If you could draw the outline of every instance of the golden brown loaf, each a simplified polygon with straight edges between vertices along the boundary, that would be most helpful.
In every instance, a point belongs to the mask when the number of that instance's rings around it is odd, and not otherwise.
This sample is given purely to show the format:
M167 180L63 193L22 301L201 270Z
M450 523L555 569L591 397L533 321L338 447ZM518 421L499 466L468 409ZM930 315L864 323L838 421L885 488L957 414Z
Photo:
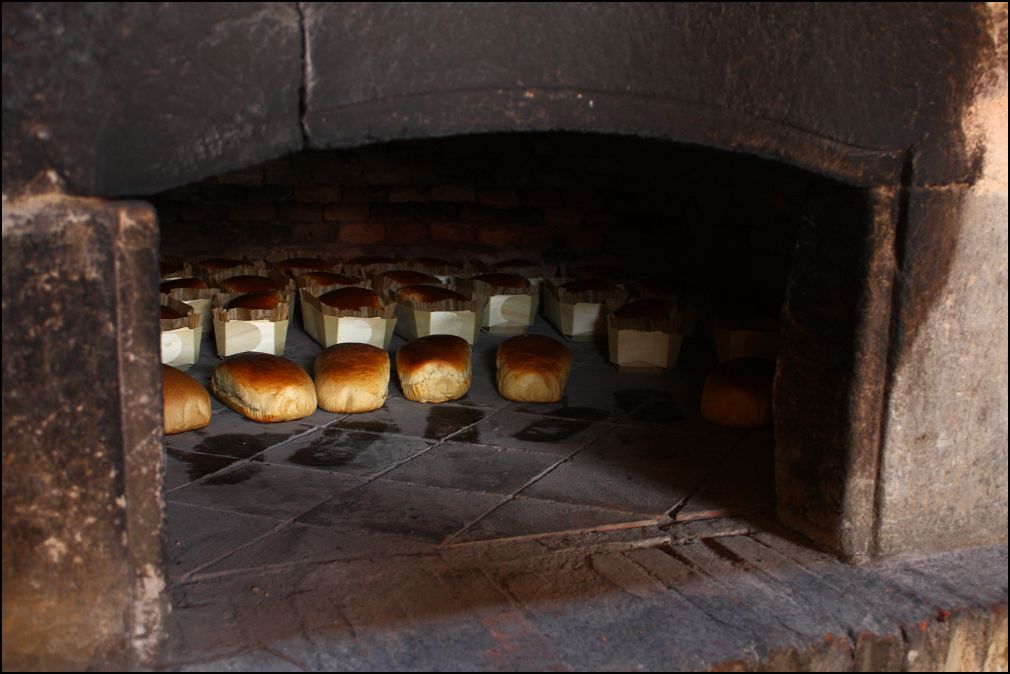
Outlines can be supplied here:
M773 362L756 358L739 358L724 362L712 370L706 380L701 399L701 413L706 420L724 426L743 429L756 429L765 427L771 422L772 388L775 367Z
M205 427L210 423L212 411L210 397L206 390L195 378L163 363L163 410L165 434L174 434Z
M373 291L365 288L355 287L333 289L319 296L320 302L339 310L359 310L365 308L382 309L383 305L378 295Z
M605 292L609 292L616 289L616 284L610 280L604 279L586 279L582 280L570 281L560 286L570 293L576 293L592 291Z
M284 273L288 273L294 268L303 269L325 270L331 268L333 264L322 259L316 258L290 258L277 264L277 268Z
M231 277L221 282L220 287L229 293L248 293L272 290L282 290L283 288L274 280L268 277L252 275L241 275Z
M259 310L274 310L284 299L281 293L276 290L265 291L248 293L240 295L230 300L226 306L226 310L236 309Z
M396 353L397 372L405 397L418 402L437 403L460 398L468 392L471 381L471 348L465 339L451 335L433 335L415 339L402 346Z
M454 300L465 301L469 299L454 291L444 287L439 286L421 285L414 285L401 288L398 292L397 297L404 300L411 300L417 302L430 303L445 300Z
M186 315L173 308L165 305L161 305L160 316L161 320L170 320L184 318Z
M663 320L669 319L674 311L674 306L672 302L668 300L658 299L647 299L634 301L626 304L615 311L614 316L620 319L640 319Z
M318 404L324 410L339 413L358 413L371 411L382 407L387 398L390 373L390 359L385 350L368 344L354 343L344 343L330 346L316 357L314 364L315 382Z
M207 289L206 283L201 279L193 277L182 278L165 281L160 284L160 293L168 293L172 290L177 288L190 289Z
M231 356L214 368L211 381L211 390L227 406L249 418L261 422L277 422L299 419L310 415L316 410L317 404L315 385L307 373L295 363L285 358L271 354L247 352Z
M311 286L350 285L358 284L362 279L331 272L310 272L299 276L302 280L303 284Z
M423 284L439 284L440 282L437 277L421 272L409 270L394 270L378 274L375 278L378 287L382 287L383 280L388 281L392 285L399 287Z
M510 400L522 402L558 402L562 397L572 361L571 351L565 345L549 337L538 335L521 335L506 340L499 347L496 358L498 391L500 395Z
M530 282L525 278L517 274L503 273L486 273L474 277L475 280L479 280L494 286L512 288L526 288L530 286Z

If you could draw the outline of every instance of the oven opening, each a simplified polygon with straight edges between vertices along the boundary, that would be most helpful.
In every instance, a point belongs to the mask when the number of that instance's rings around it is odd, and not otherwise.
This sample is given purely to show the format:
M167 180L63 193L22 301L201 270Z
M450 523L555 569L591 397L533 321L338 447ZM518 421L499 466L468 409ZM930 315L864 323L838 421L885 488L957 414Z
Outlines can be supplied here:
M693 564L658 542L672 530L687 538L781 530L776 514L776 441L786 440L779 459L790 463L797 438L829 433L845 422L844 407L822 409L818 419L805 418L807 396L827 404L845 399L845 377L809 391L811 354L828 349L830 366L845 369L845 309L834 308L831 325L805 325L824 303L810 298L828 287L838 298L858 292L859 258L820 259L819 237L846 243L865 225L866 195L814 175L755 157L630 137L559 133L467 136L389 143L342 150L302 152L146 198L158 209L162 257L192 261L223 257L276 260L308 254L350 262L364 255L394 258L404 267L417 258L438 258L467 269L460 277L520 259L556 279L609 277L628 291L622 303L639 287L660 284L689 320L679 324L673 367L645 370L633 359L618 367L606 332L569 340L546 315L543 299L528 332L557 338L572 351L573 363L562 400L556 403L511 403L495 389L495 353L509 335L483 330L473 344L471 389L463 398L436 405L405 400L394 370L384 407L363 414L316 413L295 421L268 424L251 421L214 399L212 422L204 429L165 436L169 569L178 595L266 570L275 578L304 578L330 566L388 565L391 572L368 577L387 591L409 561L502 554L506 550L550 549L635 540L676 568ZM716 424L702 415L702 396L710 373L742 358L765 365L769 384L777 376L772 423ZM815 477L806 486L780 479L780 504L802 500L818 525L831 527L832 488ZM289 324L283 355L309 371L323 347L305 332L303 304ZM206 385L221 359L207 329L190 374ZM183 627L191 649L213 651L221 646ZM397 332L387 349L391 356L409 340ZM796 340L817 340L824 334L823 349ZM815 279L809 288L794 288L805 278Z

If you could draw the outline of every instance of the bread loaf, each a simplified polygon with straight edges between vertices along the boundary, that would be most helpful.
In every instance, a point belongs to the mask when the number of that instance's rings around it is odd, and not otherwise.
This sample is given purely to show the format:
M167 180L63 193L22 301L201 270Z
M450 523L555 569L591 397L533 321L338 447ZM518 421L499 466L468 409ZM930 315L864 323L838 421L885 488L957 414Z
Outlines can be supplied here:
M165 434L174 434L206 427L210 422L212 413L210 397L205 388L194 378L168 365L163 365L163 410Z
M310 415L316 410L317 402L315 385L307 373L295 363L282 357L264 353L246 352L231 356L215 367L211 381L211 390L225 405L251 419L261 422L277 422L299 419Z
M713 369L706 379L701 400L701 413L706 420L727 427L743 429L760 429L770 424L772 415L772 389L775 366L772 361L756 358L739 358L724 362Z
M558 402L562 397L572 361L571 351L565 345L549 337L538 335L520 335L506 340L499 346L496 358L498 392L506 399L521 402Z
M230 300L225 309L271 310L276 308L284 299L282 294L276 290L265 291L248 293L240 295Z
M471 348L465 339L451 335L432 335L412 340L398 350L396 356L397 373L406 399L420 402L437 403L460 398L468 392L471 381Z
M378 295L373 291L366 288L353 286L340 288L329 291L319 296L319 301L338 310L348 310L355 311L365 308L382 309L383 305Z
M241 275L228 278L220 283L220 287L227 292L233 294L259 292L271 290L282 290L278 283L269 277L252 275Z
M382 407L388 395L388 386L390 375L390 360L385 350L371 345L358 343L344 343L331 346L318 355L314 363L315 382L318 404L324 410L339 413L358 413L371 411Z

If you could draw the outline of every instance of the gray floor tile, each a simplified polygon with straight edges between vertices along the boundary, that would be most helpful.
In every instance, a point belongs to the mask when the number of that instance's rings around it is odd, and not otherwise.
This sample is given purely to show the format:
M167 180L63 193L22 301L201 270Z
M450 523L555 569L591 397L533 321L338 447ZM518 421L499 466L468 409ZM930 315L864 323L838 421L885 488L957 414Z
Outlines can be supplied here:
M500 502L501 496L389 481L379 479L351 492L331 499L298 518L298 522L323 527L333 526L398 535L408 538L435 542L439 542Z
M362 414L348 415L333 425L344 429L383 433L388 433L437 440L441 439L485 418L491 411L475 407L458 405L454 403L428 404L415 402L400 398L389 398L381 409Z
M338 418L339 416L320 411L308 418L295 421L275 423L261 423L250 420L231 410L224 410L213 415L210 425L202 429L174 435L166 436L165 445L169 448L240 458L249 458L277 444Z
M521 449L562 456L567 456L603 431L604 427L591 421L550 416L528 414L504 409L486 420L451 437L454 442L487 445L506 448Z
M178 577L223 556L278 526L276 520L209 509L169 502L167 506L168 536L168 567L170 575Z
M277 464L287 464L333 472L366 477L378 474L406 460L429 447L431 443L426 440L354 430L331 426L308 434L269 450L263 455L266 461Z
M456 542L485 540L520 536L532 534L582 530L622 523L655 520L655 516L645 513L628 513L518 496L479 521L457 538Z
M283 520L305 513L317 505L360 484L362 479L317 471L292 468L262 463L244 463L203 481L195 483L169 493L167 497L172 502L203 506L231 512L236 512Z
M696 519L703 516L717 516L729 513L737 514L774 511L774 439L770 430L750 433L714 471L701 490L691 498L677 514L678 519Z
M710 465L723 457L741 438L741 433L683 433L664 428L646 428L617 426L609 429L573 457L573 462L596 461L632 464L636 465L651 464L659 466L697 461L703 465Z
M521 451L492 448L449 442L434 448L382 477L387 479L420 484L502 494L512 494L521 488L537 475L556 462L555 457Z
M166 455L165 490L171 490L182 486L225 468L235 462L235 458L201 454L175 449L166 449Z

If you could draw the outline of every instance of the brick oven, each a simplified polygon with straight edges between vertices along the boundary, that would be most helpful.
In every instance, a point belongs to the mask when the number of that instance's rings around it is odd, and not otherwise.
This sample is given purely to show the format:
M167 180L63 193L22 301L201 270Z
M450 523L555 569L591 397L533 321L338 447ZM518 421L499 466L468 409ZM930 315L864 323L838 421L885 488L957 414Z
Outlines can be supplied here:
M172 666L229 658L229 666L325 668L758 668L1005 667L1006 653L1007 373L1006 6L550 4L492 6L281 3L146 5L8 3L4 7L3 450L4 668ZM619 378L592 344L575 347L577 366L566 403L544 410L504 406L489 388L462 404L420 414L401 398L364 421L323 415L279 428L242 424L219 409L210 433L165 439L162 432L156 303L159 254L269 256L285 248L347 257L368 254L495 260L532 256L548 265L604 264L668 277L701 303L737 293L769 300L780 319L772 433L731 436L697 424L697 395L710 353L702 337L685 345L685 363L665 379ZM676 470L656 457L687 439L701 449ZM290 343L290 357L310 363L317 349L303 333ZM493 380L491 347L475 352ZM217 360L206 343L199 377ZM608 450L638 457L607 462Z

